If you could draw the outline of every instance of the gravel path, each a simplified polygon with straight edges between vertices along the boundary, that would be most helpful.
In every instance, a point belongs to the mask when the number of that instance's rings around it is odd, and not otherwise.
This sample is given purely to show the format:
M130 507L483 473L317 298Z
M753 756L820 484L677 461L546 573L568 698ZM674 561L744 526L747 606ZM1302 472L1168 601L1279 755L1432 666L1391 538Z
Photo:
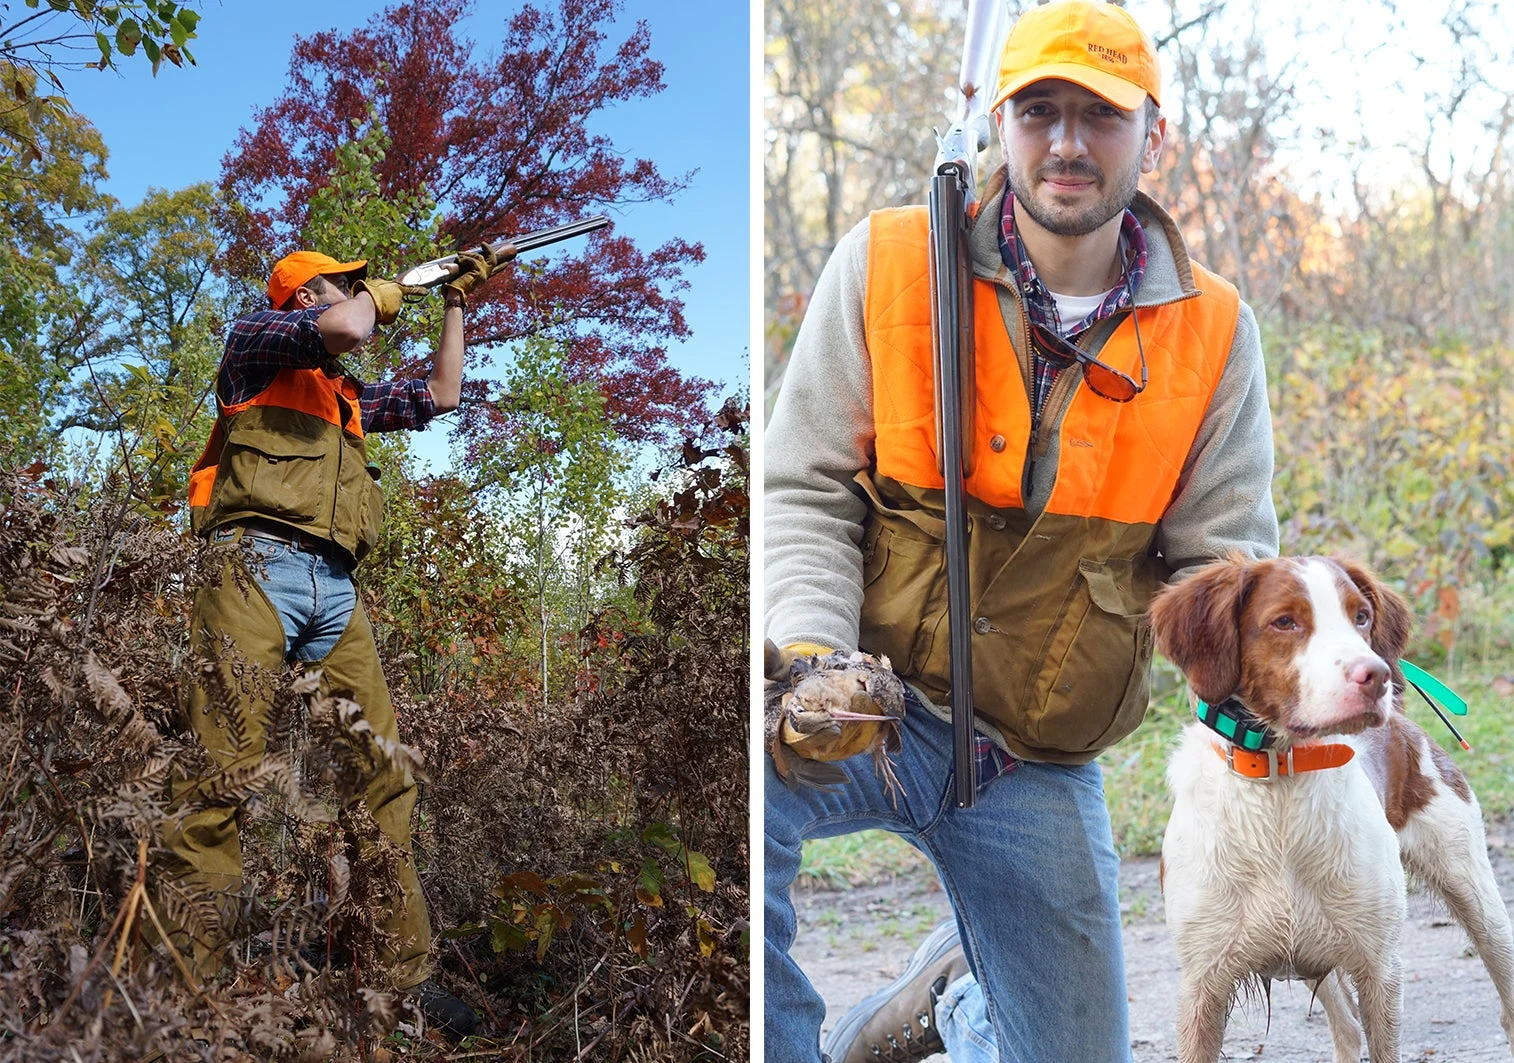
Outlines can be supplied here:
M793 953L828 1003L827 1029L854 1003L899 975L916 943L950 908L935 881L911 877L887 885L842 891L806 890L795 894L800 929ZM1499 1025L1498 996L1464 934L1430 895L1411 891L1403 954L1405 969L1402 1056L1408 1063L1478 1063L1511 1060L1511 1050ZM1175 1003L1180 969L1164 922L1155 858L1126 860L1121 875L1122 900L1126 915L1124 941L1131 1006L1132 1046L1135 1063L1164 1063L1175 1060ZM1263 1005L1248 1005L1232 1014L1225 1044L1225 1058L1232 1061L1261 1060L1271 1063L1328 1063L1332 1059L1326 1020L1317 1004L1309 1014L1310 995L1303 983L1278 983L1273 986L1270 1025ZM1489 842L1496 874L1506 901L1514 912L1514 822L1504 822L1490 830Z

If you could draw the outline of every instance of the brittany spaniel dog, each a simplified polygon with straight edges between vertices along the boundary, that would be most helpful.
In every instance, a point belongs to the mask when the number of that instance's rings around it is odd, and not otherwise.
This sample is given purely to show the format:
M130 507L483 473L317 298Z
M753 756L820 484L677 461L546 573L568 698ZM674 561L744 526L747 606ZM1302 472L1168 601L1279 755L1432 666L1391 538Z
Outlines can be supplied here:
M1404 680L1397 663L1412 627L1408 605L1361 566L1335 558L1298 558L1249 561L1234 558L1214 563L1158 594L1150 613L1158 648L1185 673L1198 699L1200 721L1187 727L1167 769L1174 804L1163 842L1162 869L1166 916L1183 968L1177 1022L1181 1063L1214 1063L1220 1054L1228 1016L1239 990L1279 979L1305 979L1328 1016L1336 1063L1356 1063L1364 1036L1372 1063L1398 1063L1402 972L1399 950L1406 909L1404 868L1440 896L1474 943L1502 1000L1502 1029L1514 1041L1514 935L1488 860L1480 808L1465 779L1446 753L1403 713Z

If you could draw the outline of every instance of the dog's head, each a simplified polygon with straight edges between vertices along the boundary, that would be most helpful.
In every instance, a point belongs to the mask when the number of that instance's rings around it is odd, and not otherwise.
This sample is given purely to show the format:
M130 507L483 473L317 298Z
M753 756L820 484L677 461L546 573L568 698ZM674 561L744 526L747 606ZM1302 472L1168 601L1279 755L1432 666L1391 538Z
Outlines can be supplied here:
M1212 563L1181 582L1163 589L1152 602L1151 618L1158 649L1184 672L1197 695L1212 705L1234 696L1269 727L1301 739L1323 734L1353 733L1385 722L1404 686L1396 664L1412 628L1407 603L1360 564L1341 558L1291 558L1254 561L1233 557Z

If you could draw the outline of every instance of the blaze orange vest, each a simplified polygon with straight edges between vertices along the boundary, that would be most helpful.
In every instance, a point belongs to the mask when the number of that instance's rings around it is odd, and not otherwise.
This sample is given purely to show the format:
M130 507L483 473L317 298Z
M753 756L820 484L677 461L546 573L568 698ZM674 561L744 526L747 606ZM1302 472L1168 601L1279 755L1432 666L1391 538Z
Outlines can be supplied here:
M368 469L358 387L346 376L329 377L322 369L280 369L269 386L246 402L219 406L219 415L205 450L189 477L192 531L203 536L224 523L251 518L275 521L305 533L334 541L359 561L377 542L382 516L382 495Z
M1058 433L1056 482L1044 510L1034 518L1025 512L1023 495L1032 441L1028 359L1020 359L1028 328L1017 298L1007 326L995 282L974 279L975 395L969 478L969 561L974 633L974 695L976 711L995 725L1015 754L1033 759L1081 763L1135 728L1144 713L1151 639L1143 618L1149 597L1170 573L1151 547L1227 360L1239 311L1236 289L1197 266L1193 269L1202 294L1138 311L1148 373L1148 387L1127 404L1103 399L1079 380L1059 424L1044 421L1039 431ZM871 215L865 317L876 432L874 468L858 477L870 504L865 534L861 647L888 655L902 674L935 701L950 702L944 567L944 491L937 459L926 209L908 206ZM1131 314L1125 313L1097 354L1101 361L1139 380L1139 356Z
M1227 357L1239 310L1238 292L1228 283L1197 266L1193 267L1203 295L1140 311L1141 336L1148 367L1148 387L1130 403L1110 402L1081 385L1061 425L1062 443L1056 485L1047 507L1050 512L1154 524L1165 511ZM908 207L876 212L871 216L866 311L867 341L872 365L878 473L906 483L937 490L944 486L937 465L933 386L933 362L926 247L928 219L924 208ZM1022 471L1031 436L1031 413L1023 367L1011 343L993 281L974 280L976 367L975 435L966 492L994 507L1022 507ZM1140 375L1134 325L1128 313L1098 353L1100 361L1138 380Z

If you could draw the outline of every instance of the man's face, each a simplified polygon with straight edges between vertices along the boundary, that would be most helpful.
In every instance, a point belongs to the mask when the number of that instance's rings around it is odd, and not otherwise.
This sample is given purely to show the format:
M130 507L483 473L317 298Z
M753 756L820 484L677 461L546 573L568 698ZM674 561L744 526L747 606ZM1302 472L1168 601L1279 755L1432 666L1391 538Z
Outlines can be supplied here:
M1148 133L1144 109L1124 111L1087 89L1067 81L1047 79L1029 85L1010 99L997 114L1008 170L1009 185L1018 205L1041 227L1059 236L1084 236L1123 213L1135 195L1140 174L1154 170L1165 134L1165 119L1159 117Z

